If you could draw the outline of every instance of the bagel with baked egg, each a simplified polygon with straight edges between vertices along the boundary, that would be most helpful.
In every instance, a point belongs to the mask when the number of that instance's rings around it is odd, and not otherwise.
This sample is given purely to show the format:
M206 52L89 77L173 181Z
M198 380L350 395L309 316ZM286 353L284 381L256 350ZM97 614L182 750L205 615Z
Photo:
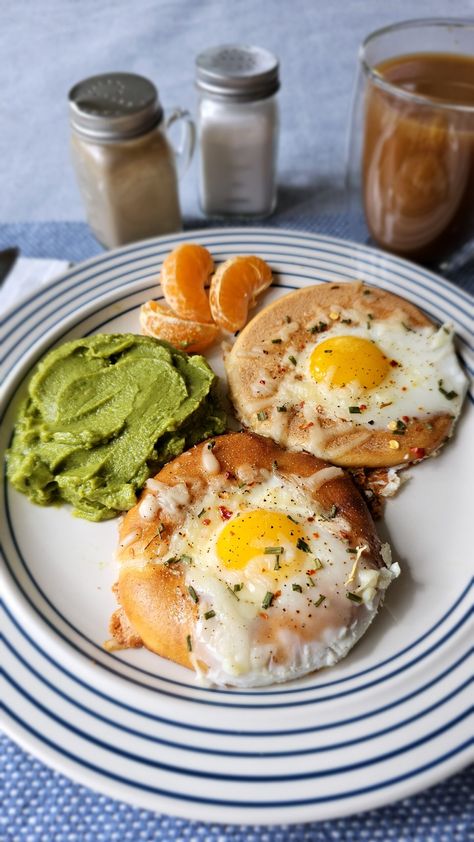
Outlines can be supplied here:
M119 646L143 644L155 653L196 671L202 680L217 686L256 687L289 680L330 665L346 655L370 624L391 580L398 574L398 564L391 565L388 544L382 547L366 505L349 476L342 470L306 453L286 451L267 438L244 432L224 435L198 445L167 464L146 486L137 505L121 521L117 556L120 565L116 591L120 606L113 616L110 629Z
M467 387L466 378L456 358L452 325L437 326L415 305L385 290L363 283L320 283L283 296L260 312L242 331L225 360L231 399L239 419L246 428L266 436L291 449L304 450L337 465L358 468L375 468L405 465L435 454L452 433Z

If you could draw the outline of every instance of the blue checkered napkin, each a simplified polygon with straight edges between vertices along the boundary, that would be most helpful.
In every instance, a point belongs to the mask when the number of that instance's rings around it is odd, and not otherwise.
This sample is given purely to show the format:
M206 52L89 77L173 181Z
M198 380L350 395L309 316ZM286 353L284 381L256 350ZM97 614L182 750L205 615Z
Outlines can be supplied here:
M334 821L267 828L255 826L245 827L191 822L135 808L98 794L53 771L26 753L5 737L0 736L0 839L4 842L143 842L150 840L162 842L352 842L358 840L365 842L463 842L474 839L474 766L417 796L387 807Z

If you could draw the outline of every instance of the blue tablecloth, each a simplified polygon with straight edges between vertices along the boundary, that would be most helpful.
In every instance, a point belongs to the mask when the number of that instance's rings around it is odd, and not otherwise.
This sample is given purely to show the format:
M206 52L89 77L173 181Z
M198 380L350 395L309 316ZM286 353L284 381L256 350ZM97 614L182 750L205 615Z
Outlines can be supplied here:
M0 842L117 842L151 840L201 842L317 842L360 840L387 842L464 842L474 839L474 766L417 796L384 808L333 821L270 828L229 826L186 821L136 808L98 794L53 771L20 749L15 743L0 734ZM102 251L84 223L0 224L0 249L14 244L19 246L24 256L57 258L79 261ZM277 225L347 237L354 230L346 214L308 214L306 207L286 214L284 208L272 222ZM458 274L456 282L466 289L473 289L474 269L471 265ZM197 218L187 220L187 227L201 227L205 222Z

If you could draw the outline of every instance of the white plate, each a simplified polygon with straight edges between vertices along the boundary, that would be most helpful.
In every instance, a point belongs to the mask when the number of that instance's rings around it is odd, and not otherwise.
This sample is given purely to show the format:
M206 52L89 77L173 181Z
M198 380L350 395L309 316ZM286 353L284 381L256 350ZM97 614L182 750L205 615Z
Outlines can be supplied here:
M469 505L472 404L467 404L454 439L440 457L419 465L400 495L388 504L384 528L401 563L403 575L390 589L385 608L362 641L341 664L292 684L246 692L210 690L196 686L191 672L142 650L110 654L102 648L114 600L110 590L116 571L112 561L117 523L93 524L72 518L66 508L38 508L3 483L4 559L1 574L3 609L6 727L11 736L46 762L88 786L150 809L202 820L247 823L276 823L326 819L375 807L414 793L461 768L469 759L467 668L471 539ZM161 238L105 254L78 266L19 306L4 326L4 361L6 373L2 446L8 445L16 406L32 366L53 344L94 332L138 331L138 306L158 292L156 277L162 257L179 241L194 239L209 247L218 261L239 253L256 253L269 261L277 273L276 283L266 296L265 303L293 289L320 282L359 278L406 296L436 320L454 322L459 338L459 352L467 363L469 297L441 279L404 261L333 238L266 229L219 229ZM220 374L223 370L216 350L209 358Z

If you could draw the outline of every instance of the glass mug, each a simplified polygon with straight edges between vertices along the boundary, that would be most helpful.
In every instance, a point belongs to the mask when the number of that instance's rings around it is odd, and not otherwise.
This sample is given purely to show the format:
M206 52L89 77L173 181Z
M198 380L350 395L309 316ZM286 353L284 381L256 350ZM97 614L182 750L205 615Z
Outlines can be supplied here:
M430 19L402 22L375 32L367 37L360 48L358 77L354 96L346 175L352 212L362 203L366 223L375 244L398 255L446 270L456 269L474 255L474 21Z

